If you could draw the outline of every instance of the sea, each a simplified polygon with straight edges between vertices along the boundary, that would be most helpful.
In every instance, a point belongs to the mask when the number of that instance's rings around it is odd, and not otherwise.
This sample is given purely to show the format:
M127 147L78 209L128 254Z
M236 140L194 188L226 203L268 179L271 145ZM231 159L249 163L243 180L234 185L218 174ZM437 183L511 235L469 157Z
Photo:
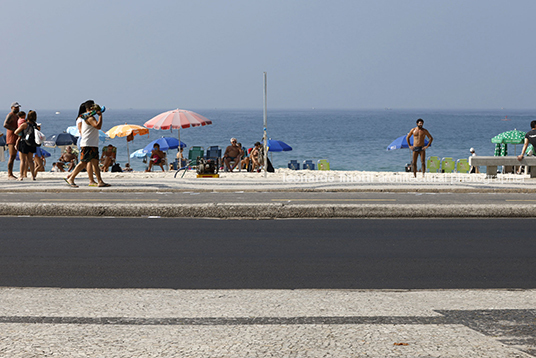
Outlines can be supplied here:
M266 130L269 138L282 141L291 146L291 151L270 153L270 157L275 168L286 168L289 160L296 160L301 163L306 160L328 159L332 170L385 171L404 171L405 165L410 162L410 149L387 150L388 145L399 136L407 134L415 125L418 118L424 119L424 126L434 138L433 144L426 152L427 156L450 157L457 159L470 157L469 148L474 147L477 155L492 156L496 145L491 143L491 138L500 133L514 129L529 131L531 120L536 120L536 110L405 110L389 109L369 110L305 109L301 110L268 110ZM262 141L264 128L263 108L247 110L215 109L191 109L212 121L211 125L181 129L180 138L188 147L195 146L219 146L224 150L230 143L230 138L236 137L243 147L250 148L256 141ZM103 130L107 131L114 126L125 123L142 125L151 118L170 109L121 109L107 108L103 118ZM75 123L77 108L63 110L37 110L38 120L42 125L42 132L48 137L62 132ZM128 160L135 171L145 170L146 166L142 159L128 158L126 138L116 138L101 142L101 146L112 144L118 148L117 161L123 166ZM145 147L148 143L162 136L178 136L178 130L151 130L148 136L135 136L134 141L129 143L129 152ZM52 154L47 160L46 171L50 170L61 154L59 148L43 148ZM522 145L509 145L508 155L520 154ZM5 171L7 160L0 163L0 170ZM174 158L177 150L170 150L167 155ZM5 118L8 110L1 114ZM18 161L14 171L18 171Z

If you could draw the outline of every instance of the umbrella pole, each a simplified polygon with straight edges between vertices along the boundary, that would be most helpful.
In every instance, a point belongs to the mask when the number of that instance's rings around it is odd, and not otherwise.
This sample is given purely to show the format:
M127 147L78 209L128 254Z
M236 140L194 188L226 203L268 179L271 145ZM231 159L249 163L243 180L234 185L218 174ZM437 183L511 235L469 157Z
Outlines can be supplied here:
M264 141L263 146L264 144L264 176L266 179L267 175L267 162L268 158L267 137L267 74L265 71L263 74L264 81L263 92L264 98L263 113L264 135L263 137Z
M129 149L128 138L127 141L127 158L129 166L130 166L130 160Z

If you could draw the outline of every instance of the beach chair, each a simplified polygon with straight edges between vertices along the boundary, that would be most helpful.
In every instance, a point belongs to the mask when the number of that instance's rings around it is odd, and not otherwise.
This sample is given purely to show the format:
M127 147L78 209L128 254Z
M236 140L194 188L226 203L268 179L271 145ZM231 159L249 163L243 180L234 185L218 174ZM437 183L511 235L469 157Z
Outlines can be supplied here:
M464 159L458 159L456 162L456 172L459 173L469 173L470 169L470 166L468 162L468 159L462 158Z
M436 173L439 172L441 164L441 163L440 159L436 156L432 156L428 158L427 162L427 166L428 172L432 173Z
M189 150L188 157L189 165L193 167L198 165L198 158L204 158L204 147L198 146L191 146Z
M208 160L214 160L214 161L219 169L220 165L221 167L222 150L219 146L212 146L207 149L205 158Z
M238 168L238 171L241 172L242 168L242 164L241 162L243 158L241 157L236 157L234 160L230 160L229 163L232 167L233 166L238 162L235 169ZM224 160L223 163L224 171L228 173L229 169L226 164ZM242 148L242 150L245 150L245 148ZM245 152L244 153L245 155Z
M303 163L303 168L304 170L308 169L311 170L315 170L315 165L312 160L304 160Z
M317 166L318 170L330 170L330 164L328 160L326 159L321 159L317 161Z
M290 160L288 164L288 168L292 170L300 170L300 165L297 160Z
M450 157L446 157L442 159L441 164L441 169L442 173L453 173L455 169L455 161Z

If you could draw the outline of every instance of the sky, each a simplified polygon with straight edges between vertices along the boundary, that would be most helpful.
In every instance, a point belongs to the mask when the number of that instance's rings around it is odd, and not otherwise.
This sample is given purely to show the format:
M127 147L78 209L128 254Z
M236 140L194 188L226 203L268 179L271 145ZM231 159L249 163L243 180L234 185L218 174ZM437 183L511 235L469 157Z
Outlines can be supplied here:
M7 0L1 2L0 43L0 105L7 110L13 101L19 101L25 109L76 109L80 103L90 98L110 108L125 109L263 109L263 72L267 73L268 109L501 109L536 109L536 49L534 45L536 0L369 0L268 0L170 0L91 0Z

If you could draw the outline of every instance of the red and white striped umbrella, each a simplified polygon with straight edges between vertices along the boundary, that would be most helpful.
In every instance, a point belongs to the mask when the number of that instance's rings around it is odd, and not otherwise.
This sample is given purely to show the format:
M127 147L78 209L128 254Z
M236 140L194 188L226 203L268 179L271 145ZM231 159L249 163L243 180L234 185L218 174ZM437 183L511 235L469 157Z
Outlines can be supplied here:
M180 134L180 129L184 128L202 126L212 124L212 122L203 116L191 111L186 110L176 109L159 114L148 121L143 125L149 128L158 129L156 130L178 129L178 140L181 141Z
M144 126L155 129L160 130L160 129L165 130L173 128L176 129L209 125L213 123L203 116L194 112L180 109L176 109L162 113L154 117L145 123Z

